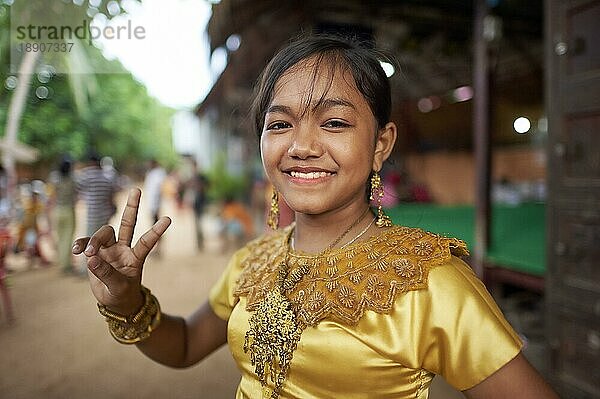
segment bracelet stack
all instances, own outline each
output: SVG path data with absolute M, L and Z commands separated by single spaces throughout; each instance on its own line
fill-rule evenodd
M 104 316 L 111 334 L 118 342 L 125 344 L 132 344 L 140 342 L 148 338 L 153 331 L 157 328 L 160 322 L 161 316 L 160 306 L 155 296 L 151 294 L 150 290 L 143 286 L 141 286 L 142 293 L 144 297 L 144 304 L 139 311 L 132 315 L 128 316 L 121 315 L 108 310 L 106 306 L 98 303 L 98 307 L 100 314 Z

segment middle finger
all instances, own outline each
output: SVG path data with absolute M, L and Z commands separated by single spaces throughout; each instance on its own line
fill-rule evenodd
M 136 225 L 141 193 L 141 191 L 137 188 L 130 190 L 126 206 L 123 213 L 119 229 L 119 234 L 118 241 L 130 247 L 133 238 L 135 226 Z

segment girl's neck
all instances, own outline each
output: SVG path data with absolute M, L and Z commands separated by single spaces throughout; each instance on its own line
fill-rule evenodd
M 350 241 L 358 234 L 362 232 L 364 237 L 368 237 L 374 233 L 371 232 L 373 225 L 364 231 L 369 225 L 373 218 L 373 213 L 368 210 L 368 204 L 365 202 L 338 211 L 317 215 L 311 215 L 296 213 L 296 225 L 292 236 L 295 250 L 314 254 L 319 253 L 327 249 L 333 244 L 333 248 L 338 248 Z

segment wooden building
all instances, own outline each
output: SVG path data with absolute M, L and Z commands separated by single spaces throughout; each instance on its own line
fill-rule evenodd
M 228 137 L 245 142 L 242 161 L 251 164 L 258 156 L 257 145 L 247 113 L 258 74 L 275 51 L 291 38 L 304 32 L 345 32 L 367 40 L 396 57 L 401 67 L 390 77 L 393 89 L 393 119 L 399 123 L 400 137 L 394 156 L 397 165 L 429 185 L 435 199 L 442 203 L 477 203 L 482 187 L 488 194 L 490 181 L 476 177 L 479 166 L 474 148 L 481 153 L 476 138 L 478 112 L 471 97 L 478 78 L 483 79 L 489 94 L 486 110 L 490 115 L 483 126 L 491 151 L 491 179 L 540 180 L 547 183 L 545 273 L 531 282 L 526 274 L 513 273 L 501 278 L 545 291 L 547 310 L 547 336 L 551 351 L 549 370 L 553 384 L 566 398 L 600 398 L 600 267 L 597 241 L 600 237 L 600 160 L 599 156 L 600 98 L 600 75 L 599 38 L 600 0 L 501 0 L 491 1 L 413 0 L 393 1 L 322 0 L 288 1 L 260 0 L 222 0 L 214 5 L 208 28 L 211 48 L 227 52 L 227 66 L 205 100 L 195 109 L 198 116 L 208 120 L 226 144 Z M 517 116 L 528 116 L 533 128 L 526 134 L 515 134 L 513 122 Z M 476 70 L 477 46 L 484 42 L 485 70 Z M 478 15 L 477 5 L 486 8 L 486 15 Z M 481 38 L 473 33 L 476 26 L 483 29 Z M 486 238 L 480 231 L 475 239 Z

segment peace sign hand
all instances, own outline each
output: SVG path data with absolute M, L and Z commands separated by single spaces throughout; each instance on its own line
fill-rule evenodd
M 130 191 L 125 209 L 123 213 L 119 229 L 118 242 L 115 238 L 115 232 L 112 226 L 104 225 L 90 237 L 76 239 L 73 246 L 73 253 L 77 255 L 83 253 L 87 258 L 91 289 L 98 302 L 123 315 L 128 315 L 137 311 L 143 304 L 143 298 L 141 292 L 141 281 L 143 265 L 149 253 L 172 222 L 168 217 L 162 217 L 147 232 L 143 234 L 135 245 L 131 246 L 135 228 L 141 195 L 141 191 L 137 188 Z

